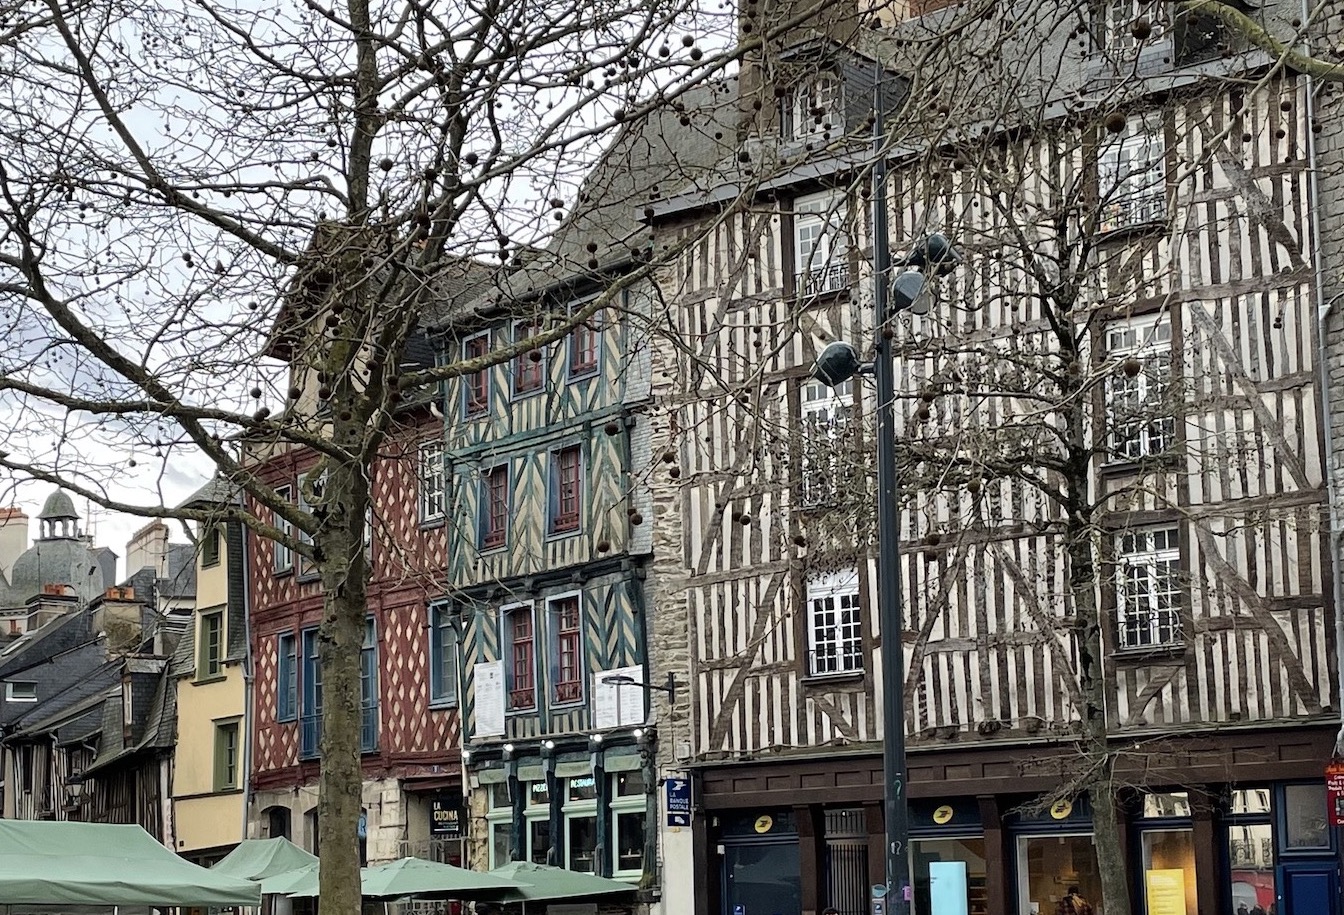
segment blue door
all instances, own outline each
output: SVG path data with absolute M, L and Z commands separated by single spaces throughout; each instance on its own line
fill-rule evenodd
M 1282 864 L 1278 870 L 1279 904 L 1277 915 L 1324 915 L 1337 911 L 1339 887 L 1337 866 L 1332 862 Z

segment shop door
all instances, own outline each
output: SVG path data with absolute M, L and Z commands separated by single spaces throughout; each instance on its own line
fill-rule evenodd
M 1281 865 L 1278 870 L 1278 885 L 1280 889 L 1280 904 L 1278 915 L 1320 915 L 1335 911 L 1338 897 L 1338 873 L 1335 863 L 1300 863 Z
M 722 859 L 723 915 L 797 915 L 802 909 L 799 847 L 797 840 L 725 844 Z

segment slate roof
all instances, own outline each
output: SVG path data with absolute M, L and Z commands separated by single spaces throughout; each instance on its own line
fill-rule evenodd
M 437 316 L 438 328 L 456 322 L 467 324 L 499 307 L 534 298 L 565 286 L 599 283 L 606 272 L 620 269 L 633 261 L 633 249 L 646 249 L 645 208 L 688 185 L 708 180 L 713 166 L 736 151 L 737 80 L 725 79 L 687 92 L 671 105 L 660 106 L 644 117 L 625 125 L 584 182 L 574 208 L 543 249 L 536 250 L 524 266 L 480 288 L 480 295 L 466 303 L 445 303 L 445 310 Z
M 178 679 L 194 676 L 196 659 L 195 626 L 189 623 L 185 628 L 169 664 L 169 678 Z

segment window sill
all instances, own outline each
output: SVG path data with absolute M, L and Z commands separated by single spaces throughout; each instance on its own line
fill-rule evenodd
M 591 366 L 586 366 L 581 368 L 577 368 L 570 367 L 566 373 L 566 381 L 570 382 L 575 381 L 583 380 L 597 376 L 599 365 L 596 363 Z
M 222 671 L 218 673 L 205 676 L 196 677 L 193 681 L 193 685 L 205 685 L 220 682 L 227 679 L 227 673 Z
M 281 717 L 277 716 L 275 719 L 275 724 L 296 724 L 298 719 L 296 715 L 291 715 L 287 717 Z
M 512 391 L 510 397 L 510 401 L 521 401 L 539 395 L 545 390 L 545 386 L 542 385 L 535 388 L 521 391 Z
M 209 796 L 224 796 L 242 794 L 243 792 L 241 787 L 231 785 L 229 786 L 216 786 Z
M 508 546 L 507 541 L 496 544 L 488 545 L 482 544 L 478 546 L 477 550 L 479 555 L 485 555 L 505 552 Z
M 203 561 L 201 565 L 202 569 L 210 569 L 217 568 L 221 565 L 221 561 L 218 558 L 212 561 Z
M 1180 658 L 1188 654 L 1189 646 L 1183 641 L 1150 646 L 1117 648 L 1112 654 L 1112 658 L 1115 663 L 1136 666 L 1157 660 L 1170 660 Z
M 272 574 L 272 578 L 280 578 L 291 577 L 294 573 L 293 567 L 277 569 L 273 569 Z
M 580 535 L 582 532 L 582 527 L 580 526 L 570 530 L 549 530 L 546 536 L 546 541 L 560 540 Z
M 1162 234 L 1168 229 L 1167 217 L 1165 213 L 1162 218 L 1142 221 L 1137 221 L 1109 229 L 1098 228 L 1096 235 L 1098 244 L 1104 245 L 1115 242 L 1126 241 L 1135 238 Z
M 796 288 L 788 295 L 789 299 L 798 304 L 829 304 L 851 297 L 851 284 L 847 282 L 842 286 L 835 289 L 813 293 L 799 292 Z
M 1103 474 L 1112 475 L 1130 475 L 1145 472 L 1179 469 L 1180 458 L 1178 454 L 1168 451 L 1133 459 L 1128 458 L 1104 459 L 1099 469 Z
M 438 517 L 424 518 L 420 519 L 418 523 L 419 530 L 423 531 L 435 529 L 443 527 L 446 520 L 444 516 L 436 516 Z
M 803 676 L 800 681 L 803 686 L 824 686 L 841 683 L 857 683 L 866 680 L 866 672 L 861 670 L 830 673 L 810 673 Z
M 586 698 L 581 696 L 577 699 L 565 700 L 563 701 L 556 699 L 548 706 L 548 710 L 555 711 L 564 711 L 582 707 L 586 704 Z
M 428 706 L 431 711 L 444 711 L 456 709 L 458 706 L 458 701 L 455 699 L 431 699 Z

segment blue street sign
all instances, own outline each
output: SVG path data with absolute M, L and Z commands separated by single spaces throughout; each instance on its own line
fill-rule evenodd
M 667 825 L 678 827 L 689 827 L 691 823 L 691 790 L 689 780 L 677 778 L 670 778 L 665 781 Z

